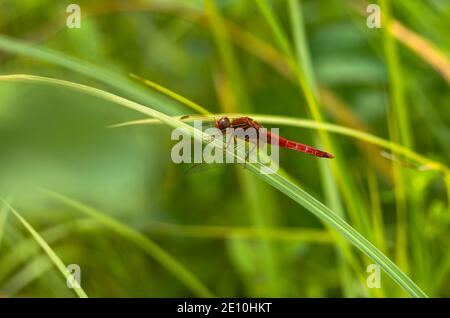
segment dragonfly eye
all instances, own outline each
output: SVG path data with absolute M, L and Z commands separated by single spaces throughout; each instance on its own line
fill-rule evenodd
M 216 126 L 218 129 L 223 130 L 230 127 L 231 123 L 228 117 L 222 117 L 217 121 Z

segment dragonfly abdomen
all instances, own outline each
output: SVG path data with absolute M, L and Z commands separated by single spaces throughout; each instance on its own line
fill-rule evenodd
M 296 151 L 313 155 L 317 157 L 328 158 L 334 158 L 334 155 L 328 153 L 307 145 L 289 140 L 279 136 L 275 136 L 275 135 L 269 133 L 268 140 L 271 144 L 278 145 L 280 147 L 291 149 Z

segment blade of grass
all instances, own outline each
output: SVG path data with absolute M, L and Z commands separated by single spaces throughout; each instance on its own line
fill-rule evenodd
M 393 22 L 392 20 L 390 0 L 379 0 L 383 14 L 385 27 L 383 29 L 383 44 L 389 77 L 389 85 L 391 97 L 391 105 L 395 120 L 398 125 L 400 141 L 400 143 L 411 149 L 413 143 L 413 138 L 411 134 L 408 111 L 406 105 L 404 83 L 402 77 L 403 77 L 403 73 L 399 58 L 398 48 L 392 33 L 389 30 Z
M 302 189 L 285 175 L 274 171 L 270 171 L 270 167 L 261 165 L 260 163 L 248 163 L 245 168 L 254 173 L 260 178 L 280 191 L 308 210 L 323 222 L 334 228 L 365 254 L 380 265 L 381 267 L 393 280 L 413 297 L 428 297 L 425 293 L 405 274 L 387 257 L 382 253 L 362 235 L 341 218 L 320 202 Z M 71 82 L 49 78 L 33 76 L 28 75 L 26 76 L 14 77 L 2 76 L 1 79 L 8 80 L 18 80 L 32 82 L 39 82 L 74 89 L 112 102 L 155 118 L 170 126 L 177 128 L 182 128 L 195 139 L 201 141 L 206 141 L 218 147 L 224 146 L 216 140 L 210 138 L 201 132 L 177 119 L 121 97 L 92 87 Z M 227 152 L 235 158 L 241 160 L 245 159 L 224 147 Z M 260 174 L 263 169 L 272 173 L 270 174 Z
M 262 176 L 268 182 L 279 189 L 285 194 L 303 206 L 327 224 L 331 226 L 352 242 L 355 246 L 366 254 L 370 258 L 381 266 L 391 278 L 399 284 L 406 291 L 413 297 L 427 297 L 427 295 L 405 274 L 388 258 L 371 243 L 340 217 L 334 213 L 320 202 L 300 188 L 279 174 L 272 174 Z
M 213 297 L 213 294 L 185 267 L 168 253 L 146 236 L 134 229 L 111 217 L 102 212 L 70 198 L 55 192 L 44 189 L 42 189 L 46 194 L 87 215 L 116 233 L 133 243 L 156 260 L 182 282 L 196 294 L 201 297 Z
M 264 0 L 255 0 L 258 7 L 260 11 L 263 16 L 267 21 L 274 36 L 280 47 L 284 53 L 286 55 L 292 59 L 293 55 L 288 39 L 285 35 L 274 15 L 272 8 L 269 7 L 268 1 Z
M 4 232 L 5 226 L 8 216 L 9 209 L 4 205 L 2 205 L 2 206 L 0 209 L 0 246 L 1 248 Z
M 0 250 L 1 248 L 5 230 L 6 223 L 9 215 L 9 209 L 4 205 L 2 205 L 0 209 Z M 13 199 L 13 195 L 10 195 L 6 197 L 6 201 L 11 202 Z
M 13 250 L 7 254 L 2 256 L 2 260 L 0 270 L 0 281 L 2 281 L 16 268 L 23 262 L 25 262 L 37 254 L 40 250 L 39 244 L 32 238 L 25 238 L 15 244 Z M 41 235 L 48 244 L 53 244 L 67 237 L 77 231 L 77 233 L 91 231 L 99 228 L 100 225 L 95 221 L 91 219 L 83 219 L 56 225 L 41 231 Z
M 291 117 L 274 115 L 234 113 L 215 113 L 207 116 L 202 116 L 190 115 L 186 118 L 180 119 L 184 122 L 190 122 L 197 119 L 208 121 L 213 121 L 223 116 L 236 117 L 248 116 L 265 124 L 288 126 L 312 129 L 322 130 L 346 136 L 372 144 L 396 153 L 416 162 L 421 165 L 420 170 L 436 170 L 445 173 L 449 173 L 449 169 L 444 164 L 432 160 L 410 149 L 391 141 L 381 138 L 369 133 L 360 131 L 347 127 L 325 122 L 317 122 L 313 120 Z M 132 125 L 150 124 L 151 125 L 163 123 L 157 119 L 143 119 L 141 120 L 130 121 L 109 126 L 110 128 L 120 127 L 124 127 Z M 172 118 L 181 118 L 179 116 Z
M 379 247 L 382 252 L 387 253 L 388 249 L 387 248 L 386 236 L 385 234 L 382 209 L 381 205 L 380 194 L 378 188 L 377 176 L 372 170 L 368 169 L 368 176 L 367 178 L 370 197 L 371 204 L 372 218 L 372 222 L 374 230 L 374 237 L 378 247 Z
M 231 88 L 229 92 L 233 92 L 234 101 L 228 105 L 224 105 L 235 109 L 239 108 L 247 111 L 251 108 L 249 104 L 250 102 L 245 91 L 245 86 L 240 73 L 234 54 L 232 46 L 222 37 L 222 34 L 226 33 L 225 23 L 215 5 L 215 0 L 205 0 L 205 11 L 210 23 L 215 42 L 220 55 L 221 60 L 227 73 L 228 82 Z
M 302 7 L 298 0 L 289 0 L 288 5 L 293 34 L 295 51 L 295 55 L 303 70 L 307 82 L 309 86 L 316 96 L 318 96 L 318 84 L 313 69 L 311 58 L 309 52 L 309 46 L 305 34 L 303 14 Z
M 414 143 L 412 134 L 410 128 L 410 121 L 407 108 L 406 107 L 405 90 L 403 78 L 403 70 L 400 63 L 400 59 L 398 49 L 393 35 L 389 30 L 393 22 L 390 0 L 379 0 L 383 14 L 384 20 L 383 22 L 385 26 L 382 33 L 383 48 L 389 75 L 390 105 L 389 120 L 391 121 L 389 126 L 392 139 L 411 149 Z M 400 165 L 394 162 L 393 164 L 397 219 L 396 222 L 396 244 L 397 262 L 404 270 L 408 271 L 409 265 L 409 259 L 407 251 L 407 232 L 406 225 L 408 221 L 407 208 L 407 192 L 406 175 Z
M 106 7 L 102 4 L 86 5 L 84 18 L 95 17 L 111 14 L 119 13 L 154 12 L 181 16 L 183 20 L 187 20 L 193 23 L 208 27 L 209 21 L 201 10 L 193 6 L 188 6 L 183 3 L 161 3 L 154 2 L 150 3 L 129 3 L 125 6 L 117 5 L 113 5 Z M 450 61 L 443 51 L 430 41 L 408 28 L 397 20 L 394 19 L 390 30 L 398 42 L 403 44 L 426 63 L 432 66 L 450 85 Z M 292 78 L 291 70 L 285 64 L 279 52 L 267 43 L 253 34 L 243 29 L 231 21 L 223 19 L 228 32 L 221 35 L 254 55 L 273 67 L 278 72 Z M 365 17 L 368 2 L 364 1 L 359 1 L 350 3 L 350 7 Z M 66 17 L 62 15 L 56 17 L 52 23 L 48 24 L 45 29 L 50 29 L 56 32 L 61 24 L 60 21 Z M 30 35 L 30 38 L 40 38 L 39 34 L 43 34 L 42 30 L 38 28 L 36 34 Z M 53 35 L 53 32 L 46 32 L 47 38 Z
M 233 46 L 220 35 L 227 32 L 221 13 L 215 5 L 215 0 L 205 0 L 205 10 L 210 20 L 213 35 L 224 70 L 222 78 L 230 85 L 223 85 L 223 87 L 228 88 L 223 96 L 227 96 L 227 99 L 222 99 L 220 105 L 223 109 L 247 111 L 253 108 L 252 104 L 244 84 L 245 82 L 240 70 L 238 61 L 235 56 Z M 274 222 L 277 211 L 277 206 L 274 202 L 273 189 L 269 186 L 256 179 L 251 175 L 239 169 L 237 173 L 242 191 L 242 198 L 246 205 L 246 211 L 252 225 L 262 230 L 269 229 Z M 280 251 L 276 251 L 276 246 L 271 241 L 263 240 L 258 245 L 255 251 L 259 256 L 262 262 L 261 266 L 254 268 L 258 275 L 263 275 L 263 279 L 267 280 L 267 285 L 268 290 L 264 293 L 274 297 L 286 296 L 286 282 L 283 278 Z M 220 96 L 221 85 L 218 85 L 216 80 L 216 91 L 218 91 Z
M 3 288 L 9 297 L 13 297 L 20 292 L 24 288 L 29 285 L 51 269 L 53 265 L 52 263 L 46 255 L 39 255 L 30 261 L 21 269 L 11 277 L 3 284 Z
M 73 276 L 67 269 L 67 268 L 62 261 L 53 250 L 47 243 L 19 213 L 6 201 L 2 200 L 3 203 L 22 224 L 30 233 L 46 253 L 48 257 L 58 269 L 62 274 L 67 281 Z M 74 292 L 81 298 L 87 298 L 87 295 L 81 286 L 78 288 L 73 288 Z
M 267 43 L 236 25 L 229 21 L 224 21 L 227 32 L 220 34 L 221 37 L 225 37 L 239 46 L 253 54 L 275 68 L 275 69 L 288 78 L 293 79 L 295 71 L 295 63 L 285 57 Z M 37 46 L 32 46 L 33 51 L 28 51 L 26 45 L 30 46 L 27 42 L 18 41 L 14 39 L 5 37 L 1 38 L 0 34 L 0 46 L 9 51 L 9 43 L 13 42 L 20 45 L 17 47 L 11 47 L 12 52 L 14 52 L 38 58 L 64 66 L 71 68 L 72 70 L 79 71 L 77 67 L 72 65 L 78 61 L 65 56 L 53 51 L 48 55 L 48 51 L 41 51 Z M 201 11 L 185 6 L 180 7 L 179 4 L 164 5 L 162 6 L 152 4 L 148 6 L 139 6 L 135 9 L 131 7 L 124 8 L 120 7 L 116 7 L 112 8 L 112 12 L 126 10 L 160 10 L 171 12 L 183 12 L 185 16 L 193 21 L 208 25 L 209 21 Z M 91 72 L 94 78 L 98 78 L 95 69 L 91 70 L 91 65 L 86 69 L 84 69 L 80 72 Z M 93 9 L 93 14 L 103 14 L 111 12 L 102 8 L 99 10 Z M 124 85 L 124 89 L 128 91 L 131 89 L 128 85 Z M 335 105 L 330 105 L 327 110 L 335 109 Z M 117 81 L 112 85 L 117 85 Z M 130 92 L 133 93 L 133 87 Z M 2 39 L 7 41 L 1 41 Z
M 302 7 L 299 1 L 293 0 L 288 0 L 288 8 L 290 15 L 291 29 L 293 34 L 295 53 L 292 60 L 298 62 L 292 64 L 296 65 L 300 85 L 304 92 L 308 91 L 315 99 L 315 103 L 309 102 L 308 105 L 311 113 L 316 121 L 322 122 L 321 113 L 319 107 L 318 82 L 317 84 L 309 51 L 309 46 L 306 37 L 304 25 Z M 345 213 L 343 207 L 343 203 L 339 192 L 337 180 L 341 180 L 344 194 L 350 192 L 345 189 L 351 189 L 346 181 L 348 179 L 342 175 L 345 168 L 341 162 L 343 157 L 333 163 L 321 162 L 319 164 L 321 178 L 327 204 L 337 213 L 345 219 Z M 352 297 L 356 295 L 354 290 L 350 273 L 348 266 L 344 263 L 343 256 L 339 250 L 337 250 L 337 255 L 341 271 L 341 280 L 343 288 L 343 292 L 346 297 Z M 339 157 L 339 151 L 333 143 L 326 131 L 320 131 L 318 141 L 319 145 L 321 140 L 327 149 Z M 358 192 L 349 190 L 353 193 L 353 199 L 349 205 L 350 217 L 355 215 L 356 208 L 353 203 L 356 199 Z M 367 230 L 362 227 L 362 223 L 353 216 L 353 220 L 356 220 L 355 224 L 367 234 Z M 333 168 L 335 169 L 333 174 Z
M 338 246 L 342 249 L 343 253 L 346 258 L 348 263 L 357 271 L 354 272 L 359 272 L 359 266 L 356 262 L 350 249 L 346 246 L 344 241 L 333 232 L 332 233 L 334 238 L 337 242 Z M 186 98 L 180 95 L 171 92 L 169 96 L 174 99 L 181 103 L 185 104 L 188 102 L 193 103 Z M 259 210 L 263 213 L 267 214 L 268 212 L 261 209 L 258 204 L 252 203 L 253 209 Z M 194 119 L 201 119 L 207 116 L 188 116 L 187 121 Z M 254 221 L 261 226 L 263 225 L 261 217 L 254 217 Z M 240 92 L 230 92 L 228 91 L 224 93 L 228 96 L 236 94 Z M 250 187 L 254 188 L 254 185 L 250 185 L 244 184 L 244 189 Z M 267 257 L 271 258 L 270 254 L 270 250 L 266 249 Z M 360 278 L 361 282 L 365 279 L 362 275 L 356 275 Z M 164 88 L 159 90 L 164 93 L 169 90 Z M 261 200 L 256 198 L 251 202 L 261 202 Z M 233 65 L 236 63 L 233 58 L 229 57 L 233 63 Z M 266 198 L 267 194 L 262 195 L 258 195 L 261 197 Z M 240 74 L 236 69 L 233 74 Z M 159 121 L 151 119 L 148 121 L 157 122 Z M 231 54 L 227 51 L 221 54 Z M 267 204 L 263 204 L 264 208 L 269 206 Z M 221 30 L 222 33 L 218 33 L 223 34 L 224 30 Z M 228 87 L 226 84 L 222 86 Z M 244 98 L 249 99 L 245 96 Z M 268 226 L 263 226 L 266 228 Z M 186 118 L 183 120 L 186 121 Z M 223 44 L 224 46 L 227 44 Z M 233 115 L 232 117 L 237 115 Z
M 408 262 L 409 264 L 409 257 L 406 249 L 407 247 L 407 231 L 406 227 L 407 223 L 406 203 L 405 174 L 401 165 L 399 162 L 393 161 L 392 164 L 394 188 L 396 218 L 395 229 L 396 227 L 395 236 L 396 243 L 395 245 L 396 261 L 403 270 L 408 271 L 409 269 Z M 397 122 L 395 121 L 393 112 L 389 112 L 387 118 L 390 135 L 394 142 L 398 140 Z
M 150 223 L 147 231 L 153 234 L 211 239 L 231 239 L 235 237 L 251 240 L 258 240 L 265 239 L 274 240 L 282 242 L 300 242 L 316 244 L 328 244 L 332 243 L 332 238 L 326 231 L 306 228 L 274 228 L 268 229 L 264 232 L 256 228 L 188 225 L 183 225 L 164 223 Z M 53 244 L 66 238 L 70 235 L 98 230 L 103 225 L 91 218 L 87 218 L 56 225 L 41 231 L 41 235 L 48 244 Z M 0 268 L 0 282 L 22 263 L 34 257 L 39 251 L 39 246 L 33 238 L 26 238 L 16 244 L 9 254 L 2 256 L 2 265 Z
M 95 79 L 111 86 L 120 91 L 125 93 L 130 97 L 139 101 L 145 104 L 150 104 L 155 108 L 164 111 L 173 115 L 177 114 L 181 109 L 176 105 L 162 99 L 156 94 L 141 87 L 132 81 L 126 76 L 122 76 L 85 61 L 74 58 L 47 48 L 39 47 L 20 40 L 8 37 L 4 35 L 0 34 L 0 49 L 22 55 L 45 61 L 70 69 L 79 73 Z
M 337 142 L 331 138 L 326 131 L 319 131 L 320 142 L 335 155 L 338 159 L 328 164 L 323 164 L 321 169 L 326 169 L 323 173 L 333 176 L 326 179 L 331 184 L 325 188 L 328 190 L 328 197 L 333 198 L 336 205 L 335 209 L 342 207 L 340 192 L 348 210 L 348 216 L 355 224 L 358 229 L 370 237 L 372 236 L 369 225 L 367 221 L 367 217 L 364 213 L 367 209 L 362 200 L 360 191 L 355 185 L 348 173 L 350 170 L 346 163 L 346 156 L 340 155 L 343 154 Z M 299 84 L 305 95 L 312 118 L 319 123 L 323 121 L 321 106 L 321 99 L 317 89 L 319 86 L 315 79 L 316 78 L 313 70 L 311 57 L 309 53 L 309 46 L 307 41 L 301 1 L 295 0 L 289 0 L 287 4 L 290 14 L 291 26 L 296 53 L 293 62 L 297 69 L 296 71 Z
M 447 56 L 429 41 L 407 28 L 401 23 L 398 21 L 394 20 L 390 26 L 390 31 L 396 39 L 402 43 L 418 56 L 431 65 L 446 81 L 450 86 L 450 62 Z
M 435 44 L 423 36 L 406 27 L 406 26 L 392 16 L 391 18 L 391 22 L 387 28 L 387 29 L 397 41 L 409 49 L 418 57 L 437 71 L 448 84 L 450 84 L 450 60 L 443 50 L 442 50 Z M 351 3 L 350 7 L 355 10 L 361 15 L 366 16 L 366 9 L 369 3 L 366 1 L 355 1 Z M 410 1 L 404 1 L 406 2 L 399 1 L 399 3 L 413 3 Z M 420 21 L 428 21 L 421 16 L 420 16 Z
M 343 218 L 345 217 L 342 202 L 330 169 L 326 162 L 322 161 L 319 164 L 319 168 L 320 176 L 324 190 L 326 203 L 331 207 L 336 214 Z M 348 297 L 356 297 L 355 285 L 353 282 L 353 277 L 348 265 L 344 261 L 343 249 L 348 254 L 352 254 L 351 249 L 347 246 L 348 242 L 343 241 L 340 245 L 336 246 L 336 254 L 340 270 L 340 276 L 343 296 Z
M 141 77 L 135 74 L 130 73 L 130 76 L 135 79 L 152 88 L 157 91 L 170 97 L 175 100 L 179 101 L 181 104 L 185 105 L 193 110 L 205 115 L 210 113 L 210 112 L 198 104 L 193 102 L 190 100 L 175 92 L 156 83 L 147 79 Z
M 328 244 L 332 242 L 332 238 L 328 233 L 322 230 L 292 228 L 269 228 L 265 229 L 257 228 L 213 226 L 185 225 L 162 223 L 152 223 L 149 228 L 149 232 L 161 234 L 204 238 L 212 238 L 223 239 L 232 238 L 236 236 L 247 239 L 256 240 L 262 240 L 266 239 L 270 240 L 303 242 Z
M 315 77 L 304 74 L 308 68 L 305 64 L 305 60 L 301 57 L 297 56 L 297 60 L 293 53 L 288 41 L 274 14 L 266 1 L 259 1 L 258 4 L 261 12 L 268 22 L 274 35 L 279 45 L 285 53 L 290 69 L 293 71 L 295 79 L 302 91 L 304 95 L 310 112 L 314 120 L 321 123 L 322 118 L 314 90 L 309 82 Z M 357 221 L 357 227 L 361 229 L 363 224 L 360 217 L 360 210 L 356 210 L 355 202 L 359 198 L 352 194 L 358 193 L 353 189 L 349 191 L 350 187 L 346 186 L 350 183 L 350 179 L 345 176 L 346 169 L 342 169 L 342 163 L 343 157 L 339 156 L 339 153 L 335 147 L 333 147 L 329 138 L 325 131 L 320 131 L 319 134 L 324 147 L 337 155 L 341 159 L 334 162 L 328 163 L 333 169 L 333 171 L 338 178 L 338 184 L 340 185 L 349 208 L 349 213 L 352 219 Z M 344 214 L 342 210 L 338 211 L 341 206 L 337 200 L 339 196 L 335 180 L 332 177 L 325 180 L 333 183 L 325 187 L 327 197 L 335 199 L 333 209 L 338 213 Z M 352 255 L 344 250 L 346 250 L 345 242 L 339 244 L 343 249 L 344 255 Z M 328 168 L 328 165 L 324 163 L 320 169 Z M 291 15 L 291 19 L 296 19 L 299 15 Z M 330 171 L 324 171 L 322 175 L 330 174 Z M 293 25 L 299 25 L 299 21 L 294 21 Z M 294 40 L 298 41 L 302 39 L 295 38 Z M 367 227 L 364 227 L 366 234 L 367 232 Z M 307 43 L 301 44 L 306 47 Z M 308 70 L 312 71 L 312 67 Z M 329 192 L 331 189 L 333 193 Z

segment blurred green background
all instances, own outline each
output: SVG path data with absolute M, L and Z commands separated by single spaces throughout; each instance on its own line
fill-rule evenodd
M 449 188 L 450 120 L 450 2 L 446 0 L 414 0 L 380 1 L 383 17 L 381 30 L 366 27 L 366 2 L 329 0 L 277 1 L 220 0 L 194 1 L 77 1 L 81 9 L 81 29 L 66 28 L 66 8 L 72 1 L 30 0 L 17 1 L 1 0 L 0 5 L 0 37 L 20 39 L 41 48 L 48 48 L 125 77 L 142 91 L 157 95 L 173 107 L 162 108 L 126 94 L 119 86 L 114 86 L 48 61 L 17 53 L 0 43 L 0 74 L 32 74 L 80 83 L 123 96 L 172 115 L 190 114 L 195 112 L 129 77 L 129 72 L 141 76 L 195 101 L 213 113 L 233 112 L 279 115 L 323 121 L 364 131 L 403 146 L 441 165 L 427 165 L 398 155 L 386 160 L 380 147 L 348 136 L 297 127 L 280 127 L 281 135 L 334 152 L 337 158 L 331 163 L 292 151 L 280 150 L 280 165 L 304 189 L 340 215 L 398 265 L 428 296 L 450 297 L 450 256 L 448 249 L 450 234 Z M 81 286 L 90 297 L 173 297 L 196 296 L 247 297 L 404 297 L 408 294 L 382 272 L 380 289 L 366 288 L 367 265 L 374 263 L 301 206 L 239 166 L 228 165 L 196 171 L 170 162 L 171 128 L 163 125 L 146 125 L 112 128 L 108 125 L 146 117 L 141 114 L 79 91 L 37 83 L 0 80 L 0 193 L 46 241 L 65 264 L 81 265 Z M 5 297 L 76 297 L 50 258 L 5 205 L 0 211 L 0 294 Z M 117 220 L 111 227 L 38 189 L 51 189 Z M 306 97 L 313 93 L 317 108 Z M 127 228 L 122 233 L 116 224 Z

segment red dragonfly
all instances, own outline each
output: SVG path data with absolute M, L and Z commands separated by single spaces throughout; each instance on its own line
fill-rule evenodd
M 294 150 L 300 152 L 306 153 L 317 157 L 326 158 L 334 158 L 334 155 L 320 150 L 304 144 L 289 140 L 280 136 L 274 134 L 267 130 L 266 140 L 271 144 L 277 145 L 281 147 Z M 241 128 L 245 130 L 248 128 L 253 128 L 256 130 L 257 134 L 261 133 L 260 128 L 264 127 L 256 121 L 248 117 L 239 117 L 231 120 L 227 117 L 222 117 L 215 122 L 215 127 L 224 132 L 228 128 Z

